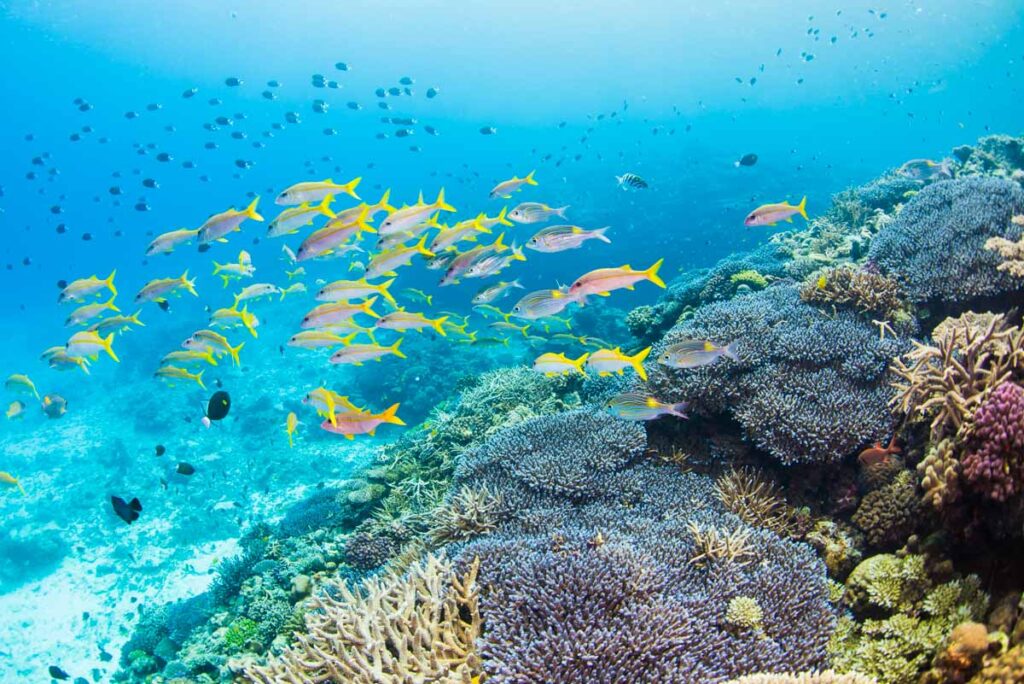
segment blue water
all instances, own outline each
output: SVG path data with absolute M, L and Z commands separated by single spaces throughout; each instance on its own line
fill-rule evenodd
M 100 632 L 116 654 L 122 598 L 133 591 L 189 594 L 189 546 L 230 542 L 248 525 L 319 482 L 346 477 L 353 464 L 372 459 L 378 442 L 326 436 L 298 400 L 321 382 L 344 389 L 376 410 L 408 399 L 410 424 L 423 418 L 427 401 L 447 396 L 456 377 L 532 360 L 533 349 L 454 347 L 427 335 L 414 344 L 405 374 L 398 358 L 358 369 L 328 367 L 323 356 L 281 347 L 313 301 L 309 295 L 252 305 L 262 322 L 258 339 L 236 330 L 229 337 L 246 343 L 241 370 L 221 366 L 206 372 L 236 398 L 233 419 L 208 431 L 198 424 L 208 393 L 186 383 L 170 389 L 151 377 L 159 358 L 207 321 L 204 307 L 230 306 L 230 291 L 211 275 L 211 261 L 230 261 L 246 248 L 258 270 L 253 281 L 288 285 L 280 246 L 299 239 L 265 239 L 265 224 L 251 222 L 206 253 L 182 247 L 169 256 L 144 257 L 145 246 L 159 232 L 200 225 L 209 215 L 262 196 L 259 209 L 268 220 L 279 210 L 271 201 L 285 186 L 304 180 L 364 178 L 357 191 L 370 202 L 390 187 L 393 205 L 433 198 L 442 186 L 458 220 L 528 200 L 569 207 L 570 221 L 585 227 L 610 226 L 611 245 L 591 241 L 575 252 L 537 254 L 508 271 L 530 291 L 569 282 L 589 269 L 626 264 L 642 269 L 663 257 L 665 280 L 765 242 L 777 228 L 744 229 L 743 216 L 761 203 L 807 198 L 810 213 L 825 209 L 832 194 L 916 157 L 937 158 L 990 132 L 1019 132 L 1024 54 L 1024 3 L 1011 1 L 785 2 L 510 3 L 398 2 L 177 2 L 173 10 L 157 3 L 0 1 L 0 93 L 0 196 L 3 374 L 28 373 L 40 389 L 67 398 L 69 415 L 53 422 L 36 411 L 0 427 L 0 470 L 17 474 L 29 495 L 0 491 L 0 530 L 17 537 L 60 529 L 62 574 L 5 577 L 7 635 L 64 628 L 67 634 L 38 645 L 0 643 L 0 680 L 19 681 L 67 648 L 107 676 L 112 665 L 96 661 L 89 635 Z M 90 376 L 49 370 L 38 354 L 68 338 L 57 282 L 116 270 L 121 309 L 131 314 L 130 298 L 150 278 L 198 275 L 199 298 L 172 299 L 170 312 L 142 306 L 143 327 L 117 338 L 120 365 L 101 357 Z M 133 579 L 112 581 L 84 620 L 47 623 L 10 597 L 16 591 L 75 581 L 74 558 L 124 566 Z M 435 295 L 430 311 L 467 313 L 481 280 L 443 289 L 419 261 L 401 271 L 395 288 L 418 288 Z M 173 463 L 153 462 L 157 443 L 216 474 L 204 481 L 159 483 Z M 140 496 L 147 517 L 129 530 L 107 510 L 109 494 Z M 534 170 L 540 184 L 502 202 L 486 196 L 495 182 Z M 342 261 L 306 262 L 306 284 L 358 275 Z M 605 303 L 620 315 L 660 294 L 645 284 Z M 289 410 L 303 417 L 297 448 L 288 451 L 282 425 Z M 381 117 L 414 117 L 414 135 L 399 139 Z M 629 171 L 648 180 L 648 190 L 623 192 L 614 178 Z M 235 502 L 229 521 L 205 522 L 210 505 Z M 412 95 L 375 96 L 407 76 Z M 739 168 L 732 163 L 748 152 L 760 156 L 756 166 Z M 534 227 L 517 226 L 506 237 L 524 242 Z M 221 115 L 235 122 L 211 132 L 202 127 Z M 313 87 L 313 74 L 338 82 L 338 89 Z M 151 565 L 142 577 L 133 564 L 149 554 Z M 70 585 L 69 591 L 101 591 L 94 585 Z M 329 104 L 326 114 L 312 110 L 317 98 Z M 301 124 L 285 124 L 287 112 L 298 112 Z M 401 434 L 388 425 L 379 438 Z M 76 97 L 93 106 L 81 113 Z

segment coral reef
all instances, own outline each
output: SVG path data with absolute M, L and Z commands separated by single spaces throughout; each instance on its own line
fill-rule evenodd
M 877 273 L 861 269 L 854 269 L 848 266 L 827 269 L 812 277 L 805 283 L 800 292 L 801 299 L 806 302 L 835 306 L 840 308 L 847 307 L 857 312 L 894 323 L 905 323 L 911 319 L 899 285 L 893 280 Z
M 852 522 L 864 533 L 869 544 L 877 548 L 893 548 L 902 544 L 920 522 L 921 501 L 916 489 L 914 480 L 910 471 L 902 471 L 892 482 L 864 496 L 857 510 L 852 517 Z
M 1024 389 L 1014 382 L 1003 382 L 993 389 L 974 413 L 972 428 L 967 439 L 967 447 L 961 461 L 963 478 L 967 486 L 991 500 L 1002 502 L 1020 493 L 1024 487 Z
M 430 555 L 423 562 L 415 565 L 403 576 L 393 574 L 366 580 L 352 590 L 343 583 L 328 587 L 309 600 L 311 609 L 306 614 L 306 631 L 296 642 L 265 664 L 245 667 L 244 676 L 247 681 L 275 684 L 281 682 L 328 681 L 358 684 L 400 684 L 414 679 L 435 682 L 467 684 L 480 673 L 480 660 L 474 644 L 481 632 L 481 617 L 478 609 L 477 562 L 469 563 L 465 573 L 455 572 L 448 560 Z
M 880 335 L 878 329 L 850 312 L 838 312 L 834 317 L 800 301 L 797 287 L 778 283 L 762 291 L 727 302 L 707 306 L 669 332 L 651 354 L 656 355 L 667 346 L 686 338 L 737 343 L 741 360 L 723 362 L 695 369 L 675 369 L 660 365 L 649 371 L 651 391 L 664 400 L 688 400 L 692 411 L 708 416 L 729 411 L 756 445 L 785 464 L 833 462 L 891 434 L 895 424 L 888 409 L 890 377 L 886 365 L 907 346 L 900 338 Z
M 876 679 L 858 674 L 838 674 L 830 670 L 829 671 L 794 674 L 757 674 L 745 676 L 728 682 L 725 684 L 878 684 Z
M 1012 684 L 1017 682 L 1024 681 L 1024 644 L 1019 644 L 996 657 L 986 660 L 982 669 L 975 677 L 970 680 L 971 684 Z
M 1021 288 L 1021 282 L 1009 274 L 998 270 L 999 256 L 984 247 L 987 238 L 1002 237 L 1014 240 L 1021 238 L 1021 227 L 1011 224 L 1011 217 L 1024 209 L 1024 192 L 1016 183 L 994 178 L 966 178 L 937 183 L 927 186 L 914 196 L 892 224 L 881 230 L 872 243 L 869 257 L 885 274 L 898 280 L 912 302 L 936 301 L 949 304 L 963 304 L 978 298 L 1012 292 Z
M 715 483 L 715 495 L 727 509 L 752 526 L 768 528 L 781 536 L 791 536 L 794 532 L 797 513 L 787 503 L 780 489 L 773 483 L 765 479 L 756 471 L 749 467 L 732 469 L 718 478 Z
M 499 512 L 502 508 L 501 497 L 492 493 L 485 487 L 478 489 L 463 486 L 458 492 L 448 498 L 444 505 L 438 508 L 432 516 L 434 520 L 430 532 L 433 543 L 440 545 L 464 541 L 494 531 L 498 522 Z

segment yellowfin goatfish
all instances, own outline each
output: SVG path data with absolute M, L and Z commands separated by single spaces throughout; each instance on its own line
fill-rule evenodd
M 23 496 L 27 495 L 19 480 L 7 472 L 0 472 L 0 484 L 14 487 L 18 489 Z
M 186 244 L 198 236 L 199 229 L 180 229 L 159 234 L 147 247 L 145 253 L 146 256 L 152 256 L 156 254 L 170 254 L 177 247 Z
M 10 419 L 18 418 L 22 416 L 24 412 L 25 406 L 24 402 L 18 400 L 14 400 L 9 405 L 5 413 L 6 417 Z
M 377 293 L 393 305 L 398 304 L 390 293 L 389 288 L 394 282 L 393 278 L 378 284 L 370 284 L 365 278 L 358 280 L 338 280 L 323 286 L 315 296 L 315 300 L 327 302 L 342 301 L 362 298 Z
M 425 247 L 427 235 L 423 235 L 420 241 L 412 246 L 395 248 L 375 255 L 367 266 L 365 278 L 370 279 L 386 275 L 394 275 L 394 270 L 400 266 L 409 265 L 414 255 L 419 254 L 430 258 L 435 255 Z
M 251 262 L 251 258 L 248 252 L 241 250 L 237 263 L 231 263 L 221 264 L 215 261 L 213 263 L 214 268 L 213 275 L 219 275 L 223 282 L 225 288 L 233 277 L 238 279 L 252 277 L 255 272 L 255 268 Z
M 518 326 L 508 321 L 495 321 L 497 322 L 490 323 L 488 327 L 499 330 L 503 330 L 516 331 L 520 333 L 526 338 L 528 335 L 529 324 Z
M 792 223 L 792 216 L 799 213 L 805 220 L 809 220 L 806 210 L 806 195 L 798 205 L 792 205 L 787 202 L 767 204 L 761 206 L 752 211 L 744 220 L 744 225 L 749 227 L 760 226 L 774 226 L 782 220 Z
M 411 329 L 420 331 L 424 328 L 431 327 L 441 336 L 448 336 L 443 326 L 448 316 L 443 316 L 436 319 L 428 319 L 423 314 L 404 311 L 400 309 L 377 319 L 375 326 L 382 329 L 399 330 L 407 330 Z
M 130 329 L 131 325 L 146 327 L 138 317 L 141 312 L 137 312 L 130 316 L 113 316 L 105 318 L 89 326 L 87 330 L 104 335 L 111 331 L 118 333 L 126 331 Z
M 332 224 L 345 225 L 355 222 L 357 218 L 365 213 L 365 220 L 372 221 L 378 212 L 384 211 L 392 212 L 397 209 L 389 204 L 390 190 L 386 190 L 378 203 L 371 205 L 365 203 L 336 212 L 336 216 L 328 222 L 328 226 Z
M 427 260 L 427 264 L 426 265 L 428 270 L 446 270 L 458 255 L 456 251 L 450 251 L 448 252 L 442 252 Z
M 305 202 L 296 207 L 290 207 L 284 210 L 269 223 L 267 231 L 267 237 L 278 237 L 296 233 L 299 227 L 311 225 L 315 217 L 323 215 L 334 219 L 335 213 L 328 207 L 333 201 L 333 196 L 326 196 L 319 204 L 311 205 Z
M 299 423 L 295 412 L 289 412 L 286 419 L 286 423 L 285 427 L 290 449 L 294 446 L 293 441 L 293 436 Z
M 235 306 L 218 309 L 212 312 L 209 323 L 211 327 L 235 327 L 240 324 L 245 327 L 254 338 L 259 336 L 255 329 L 260 323 L 258 318 L 248 310 L 247 306 L 240 310 Z
M 723 358 L 739 361 L 739 357 L 737 353 L 737 345 L 735 341 L 720 347 L 707 340 L 683 340 L 667 347 L 659 357 L 659 363 L 675 368 L 694 368 L 712 364 Z
M 300 267 L 292 271 L 284 271 L 289 280 L 306 274 L 305 267 Z
M 586 230 L 578 226 L 568 225 L 556 225 L 541 230 L 537 233 L 527 242 L 526 247 L 539 252 L 552 253 L 580 247 L 585 240 L 596 239 L 608 243 L 612 242 L 605 235 L 608 227 L 591 230 Z
M 303 404 L 314 406 L 319 416 L 328 418 L 329 422 L 334 423 L 337 410 L 341 409 L 347 412 L 359 413 L 361 409 L 352 404 L 348 398 L 324 387 L 320 387 L 306 394 L 302 401 Z
M 354 332 L 347 336 L 343 337 L 328 331 L 318 330 L 308 330 L 297 333 L 288 340 L 287 345 L 307 349 L 327 347 L 349 344 L 359 333 Z
M 21 374 L 12 374 L 5 380 L 5 389 L 12 392 L 30 394 L 34 395 L 36 399 L 41 398 L 33 381 L 27 375 Z
M 70 356 L 87 357 L 97 356 L 100 351 L 104 351 L 116 362 L 120 362 L 112 349 L 112 344 L 114 337 L 114 332 L 105 338 L 101 338 L 95 331 L 82 331 L 74 334 L 65 345 L 66 351 Z
M 203 351 L 193 350 L 176 350 L 165 355 L 160 361 L 160 365 L 172 365 L 176 363 L 181 364 L 203 363 L 204 362 L 217 367 L 218 363 L 212 352 L 208 350 Z
M 231 346 L 226 337 L 212 330 L 198 330 L 191 337 L 184 341 L 182 346 L 188 349 L 198 349 L 219 348 L 230 355 L 235 365 L 240 365 L 240 360 L 238 354 L 245 343 L 241 343 L 235 347 Z
M 633 356 L 623 354 L 620 348 L 610 349 L 600 349 L 592 353 L 587 361 L 588 368 L 598 373 L 599 377 L 605 377 L 615 373 L 622 375 L 627 367 L 633 368 L 641 380 L 647 381 L 647 376 L 642 364 L 651 351 L 651 347 L 647 347 Z
M 441 287 L 458 283 L 460 278 L 478 261 L 490 255 L 501 253 L 509 248 L 503 243 L 504 233 L 501 233 L 490 245 L 482 245 L 457 255 L 448 265 L 446 272 L 439 283 Z
M 378 298 L 372 297 L 363 302 L 356 304 L 345 302 L 331 302 L 320 305 L 311 310 L 303 319 L 300 327 L 306 329 L 323 327 L 341 321 L 349 319 L 360 313 L 376 318 L 380 318 L 372 309 L 372 305 Z
M 121 312 L 114 304 L 115 297 L 112 296 L 107 302 L 83 305 L 74 310 L 65 321 L 65 326 L 82 325 L 103 314 L 103 312 L 108 310 L 116 312 Z
M 88 375 L 90 372 L 88 366 L 88 361 L 83 357 L 70 355 L 62 348 L 59 352 L 55 353 L 48 357 L 48 364 L 50 368 L 60 371 L 65 371 L 79 369 Z
M 406 425 L 396 414 L 400 404 L 396 403 L 381 413 L 375 414 L 365 412 L 337 414 L 335 423 L 327 419 L 321 424 L 321 428 L 331 433 L 344 435 L 347 439 L 353 439 L 356 434 L 367 434 L 374 436 L 378 426 L 385 423 L 399 425 Z
M 415 226 L 427 220 L 430 215 L 438 211 L 453 212 L 457 210 L 445 201 L 443 187 L 439 192 L 435 203 L 427 204 L 423 202 L 422 193 L 417 204 L 399 209 L 389 214 L 379 226 L 380 235 L 408 232 Z
M 484 228 L 478 224 L 474 220 L 461 223 L 449 228 L 441 226 L 439 232 L 431 243 L 429 249 L 433 252 L 437 252 L 448 249 L 454 249 L 457 242 L 470 241 L 475 242 L 478 238 L 478 234 L 488 234 L 492 232 L 488 229 Z
M 514 288 L 523 288 L 523 285 L 517 279 L 509 282 L 502 281 L 498 283 L 486 286 L 477 292 L 471 300 L 473 304 L 477 305 L 489 303 L 505 297 Z
M 234 308 L 241 302 L 280 294 L 281 290 L 275 285 L 268 283 L 256 283 L 247 286 L 234 295 Z
M 113 295 L 117 296 L 117 291 L 113 283 L 116 273 L 114 269 L 106 279 L 100 279 L 94 275 L 87 278 L 74 280 L 63 288 L 58 298 L 58 303 L 80 300 L 88 296 L 96 293 L 105 288 Z
M 526 257 L 524 256 L 521 248 L 514 244 L 510 246 L 510 253 L 505 255 L 489 254 L 479 258 L 464 271 L 463 277 L 468 279 L 473 278 L 483 278 L 498 274 L 506 268 L 514 261 L 525 261 Z
M 521 319 L 534 320 L 549 317 L 560 313 L 572 303 L 579 303 L 578 298 L 569 293 L 565 288 L 534 291 L 523 296 L 512 308 L 511 315 Z
M 670 415 L 682 418 L 687 418 L 685 411 L 687 407 L 686 401 L 673 404 L 661 402 L 657 399 L 641 393 L 623 393 L 612 397 L 605 402 L 604 406 L 606 410 L 614 416 L 625 420 L 642 421 L 653 420 L 666 415 Z
M 205 371 L 200 371 L 197 373 L 191 373 L 180 367 L 169 365 L 159 368 L 154 374 L 155 377 L 171 380 L 188 380 L 197 383 L 202 389 L 206 389 L 205 385 L 203 382 L 202 377 Z
M 557 353 L 547 352 L 537 357 L 533 364 L 532 369 L 543 374 L 548 377 L 576 372 L 585 375 L 584 365 L 589 355 L 585 353 L 575 360 L 570 359 L 563 353 Z
M 347 223 L 342 223 L 338 221 L 331 221 L 324 227 L 310 234 L 301 244 L 296 255 L 296 261 L 303 261 L 320 256 L 344 243 L 355 235 L 357 241 L 361 232 L 377 232 L 366 223 L 367 209 L 364 208 L 354 221 Z
M 405 288 L 400 292 L 405 298 L 417 303 L 424 304 L 428 306 L 432 306 L 432 296 L 418 289 L 412 288 Z
M 581 301 L 587 296 L 595 294 L 605 296 L 613 290 L 624 289 L 632 290 L 637 282 L 647 280 L 662 288 L 667 286 L 657 274 L 664 260 L 660 259 L 646 270 L 637 271 L 632 269 L 628 264 L 621 267 L 597 269 L 589 272 L 577 279 L 569 289 L 569 294 Z
M 154 301 L 160 302 L 166 299 L 167 295 L 180 289 L 184 289 L 194 296 L 198 296 L 195 286 L 195 279 L 188 279 L 188 269 L 179 278 L 167 278 L 151 280 L 139 291 L 134 300 L 136 304 Z
M 525 224 L 544 222 L 555 216 L 565 219 L 565 213 L 570 206 L 565 206 L 558 208 L 553 208 L 543 203 L 535 202 L 524 202 L 516 206 L 507 216 L 516 223 Z
M 485 232 L 490 232 L 489 228 L 493 228 L 496 225 L 502 225 L 510 227 L 515 225 L 506 218 L 507 207 L 503 207 L 497 216 L 489 217 L 482 213 L 471 221 L 486 229 Z
M 511 198 L 512 193 L 520 190 L 523 185 L 539 185 L 534 178 L 534 171 L 532 171 L 522 178 L 513 176 L 513 178 L 498 183 L 490 192 L 489 196 L 491 199 L 502 198 L 507 199 Z
M 239 211 L 232 208 L 209 217 L 198 230 L 199 242 L 205 244 L 221 239 L 227 234 L 234 231 L 240 231 L 240 224 L 247 219 L 251 219 L 262 222 L 264 218 L 255 211 L 259 201 L 258 195 L 248 206 L 245 210 Z
M 388 355 L 393 355 L 399 358 L 407 358 L 399 349 L 401 338 L 392 345 L 384 346 L 373 344 L 349 344 L 344 348 L 333 353 L 328 362 L 334 364 L 349 364 L 361 367 L 365 361 L 374 360 L 381 361 L 382 357 Z
M 344 184 L 336 184 L 329 178 L 322 181 L 313 181 L 297 183 L 289 187 L 279 194 L 275 200 L 276 204 L 281 206 L 296 205 L 309 202 L 319 202 L 327 197 L 343 193 L 352 197 L 357 200 L 361 199 L 354 191 L 361 181 L 362 177 L 357 177 Z
M 288 294 L 299 294 L 307 291 L 306 284 L 299 282 L 298 283 L 294 283 L 285 288 L 280 289 L 280 299 L 283 301 Z

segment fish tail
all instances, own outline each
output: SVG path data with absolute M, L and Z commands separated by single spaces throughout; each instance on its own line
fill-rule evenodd
M 427 257 L 432 257 L 436 255 L 425 247 L 426 243 L 427 236 L 428 235 L 424 234 L 416 245 L 415 250 L 420 254 Z
M 194 379 L 201 388 L 205 390 L 206 387 L 203 381 L 202 377 L 206 370 L 202 370 L 195 374 Z
M 119 363 L 120 361 L 114 352 L 112 348 L 112 344 L 114 339 L 114 334 L 112 331 L 107 338 L 101 340 L 104 349 L 108 354 L 114 361 Z
M 662 258 L 645 271 L 644 272 L 645 277 L 656 285 L 662 288 L 666 288 L 666 284 L 664 282 L 658 275 L 658 271 L 663 263 L 664 259 Z
M 183 287 L 194 296 L 199 296 L 195 288 L 195 278 L 189 279 L 188 276 L 188 270 L 186 269 L 182 275 L 180 280 Z
M 433 295 L 425 295 L 427 305 L 432 307 L 432 303 Z
M 363 302 L 361 306 L 360 305 L 360 310 L 364 313 L 375 318 L 379 318 L 381 317 L 372 310 L 372 306 L 376 301 L 378 297 L 371 297 Z
M 535 186 L 539 184 L 534 178 L 535 170 L 531 170 L 523 180 L 524 180 L 526 184 Z
M 239 351 L 244 347 L 245 343 L 243 342 L 235 347 L 228 346 L 228 350 L 232 359 L 234 364 L 240 366 Z
M 356 187 L 361 183 L 362 177 L 356 177 L 343 186 L 345 192 L 355 199 L 360 200 L 362 199 L 357 195 L 355 191 Z
M 606 243 L 611 243 L 611 240 L 606 236 L 606 232 L 610 226 L 606 226 L 604 227 L 593 231 L 593 236 L 598 239 Z
M 335 218 L 336 214 L 329 208 L 334 199 L 334 195 L 326 195 L 318 206 L 319 213 L 326 215 L 330 218 Z
M 514 225 L 511 221 L 506 218 L 506 216 L 508 209 L 507 207 L 503 207 L 497 217 L 497 224 L 504 225 L 510 227 Z
M 521 333 L 524 337 L 528 337 L 528 334 L 529 324 L 525 324 L 519 329 Z
M 211 351 L 207 351 L 203 357 L 210 365 L 217 366 L 218 363 L 215 357 Z
M 105 303 L 104 308 L 111 310 L 115 312 L 120 312 L 120 310 L 114 303 L 116 295 L 112 295 L 110 299 Z
M 215 261 L 213 262 L 212 262 L 214 267 L 213 274 L 213 275 L 217 275 L 220 271 L 224 269 L 224 265 L 221 264 Z
M 430 322 L 434 328 L 442 337 L 446 337 L 446 333 L 443 327 L 444 322 L 448 320 L 448 316 L 443 316 Z
M 400 405 L 399 403 L 395 403 L 383 412 L 379 417 L 384 422 L 403 426 L 406 424 L 397 415 L 397 411 Z
M 397 307 L 397 303 L 393 296 L 389 293 L 389 288 L 394 282 L 396 278 L 392 278 L 376 286 L 376 290 L 391 304 Z
M 293 448 L 294 444 L 293 443 L 293 436 L 291 432 L 288 432 L 287 435 L 289 444 L 289 448 Z
M 576 369 L 581 374 L 585 375 L 584 366 L 586 362 L 590 355 L 589 353 L 583 353 L 579 358 L 571 362 Z
M 566 205 L 556 209 L 554 211 L 555 214 L 564 219 L 566 218 L 565 213 L 570 207 L 570 205 Z
M 398 357 L 404 359 L 408 357 L 398 349 L 402 341 L 402 338 L 400 338 L 389 348 L 392 354 Z
M 806 203 L 807 199 L 806 194 L 802 199 L 800 203 L 796 208 L 801 215 L 805 220 L 809 220 L 808 215 L 806 211 Z
M 685 412 L 689 404 L 685 401 L 670 405 L 670 414 L 676 416 L 680 418 L 689 418 Z
M 113 283 L 116 273 L 116 269 L 114 269 L 107 278 L 103 281 L 105 285 L 114 297 L 118 294 L 117 290 Z
M 138 318 L 141 312 L 141 310 L 134 313 L 133 315 L 129 317 L 129 321 L 141 327 L 145 327 L 145 324 Z
M 730 359 L 734 361 L 740 361 L 740 358 L 738 354 L 738 341 L 734 340 L 727 345 L 723 349 L 723 355 Z
M 502 241 L 504 237 L 504 233 L 500 233 L 498 237 L 490 246 L 490 247 L 494 248 L 495 252 L 499 253 L 507 249 L 507 245 L 505 245 Z
M 244 211 L 243 214 L 249 218 L 258 221 L 263 221 L 264 219 L 256 210 L 260 197 L 257 195 Z
M 390 189 L 386 189 L 380 200 L 375 206 L 375 208 L 387 211 L 391 213 L 397 210 L 395 207 L 389 204 L 390 194 Z
M 651 350 L 650 345 L 648 347 L 642 350 L 635 355 L 629 358 L 629 362 L 641 379 L 641 380 L 646 381 L 647 377 L 645 370 L 643 366 L 643 362 L 648 356 Z
M 441 188 L 437 199 L 435 204 L 439 210 L 447 211 L 451 212 L 455 212 L 457 210 L 452 206 L 445 202 L 444 193 L 444 188 Z

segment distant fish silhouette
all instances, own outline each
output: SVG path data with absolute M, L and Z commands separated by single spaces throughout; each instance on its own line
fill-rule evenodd
M 138 498 L 134 498 L 129 502 L 125 502 L 125 500 L 116 496 L 112 496 L 111 501 L 114 511 L 121 519 L 130 524 L 139 518 L 139 513 L 143 510 Z

